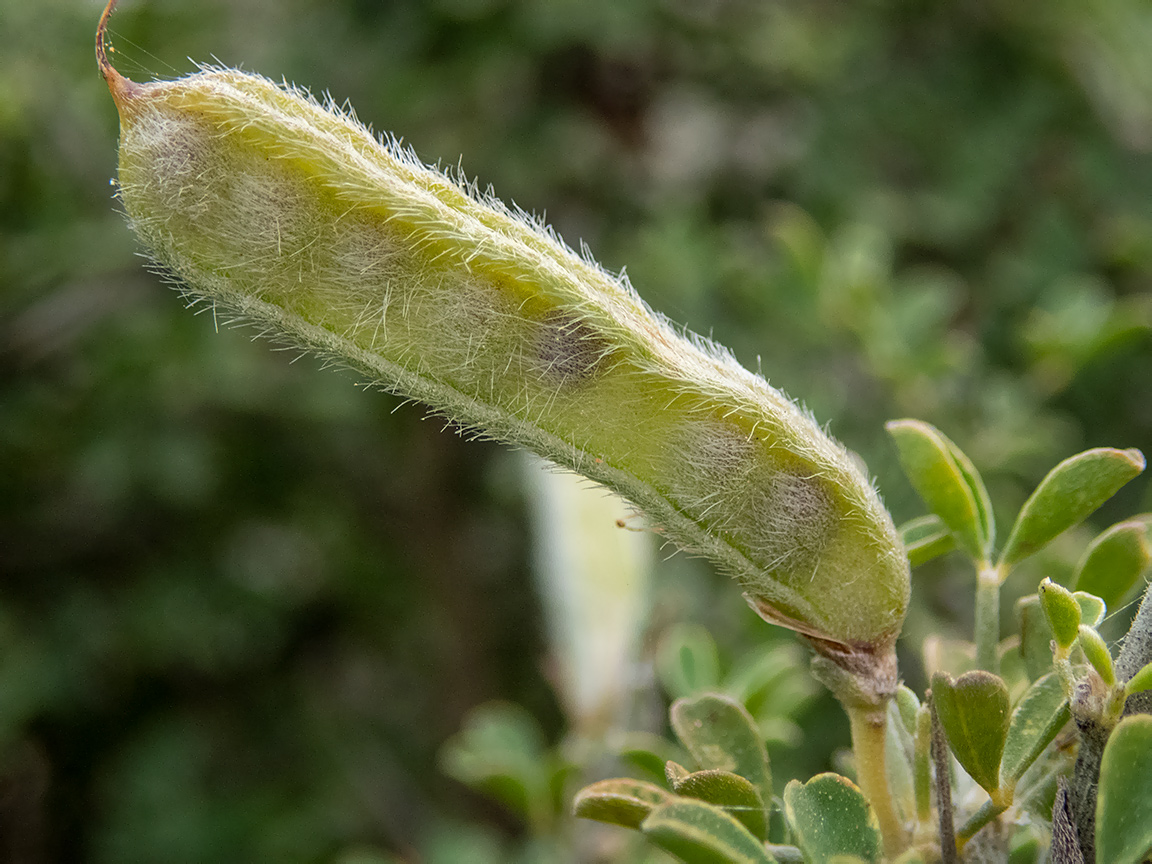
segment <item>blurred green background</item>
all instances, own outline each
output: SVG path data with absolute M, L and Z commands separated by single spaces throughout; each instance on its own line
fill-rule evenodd
M 112 196 L 118 118 L 93 62 L 96 0 L 0 1 L 0 636 L 0 860 L 16 862 L 302 862 L 562 860 L 563 852 L 523 852 L 534 840 L 518 816 L 448 776 L 437 753 L 475 707 L 495 698 L 523 705 L 550 744 L 570 725 L 549 683 L 550 645 L 532 575 L 528 504 L 519 457 L 491 444 L 466 442 L 392 396 L 355 387 L 356 376 L 327 370 L 192 313 L 147 270 Z M 111 24 L 117 67 L 133 79 L 180 76 L 212 58 L 349 100 L 362 120 L 404 138 L 425 161 L 454 165 L 552 223 L 571 244 L 585 239 L 607 268 L 626 272 L 655 309 L 732 347 L 740 359 L 801 400 L 867 462 L 898 521 L 921 513 L 883 434 L 885 419 L 913 415 L 942 427 L 983 470 L 1004 525 L 1049 466 L 1086 446 L 1152 447 L 1152 7 L 1140 0 L 979 2 L 773 0 L 339 0 L 126 0 Z M 724 578 L 683 557 L 657 563 L 645 657 L 671 622 L 699 621 L 713 632 L 725 664 L 764 641 L 792 641 L 754 618 Z M 918 643 L 929 633 L 970 635 L 972 576 L 949 557 L 918 572 L 904 660 L 909 683 L 922 687 Z M 827 768 L 847 725 L 825 698 L 799 700 L 791 719 L 802 734 L 771 747 L 777 784 Z M 1003 607 L 1008 632 L 1012 597 L 1067 573 L 1093 529 L 1082 527 L 1014 576 Z M 1095 530 L 1150 505 L 1140 480 L 1095 517 Z M 657 718 L 664 694 L 640 676 L 637 687 Z

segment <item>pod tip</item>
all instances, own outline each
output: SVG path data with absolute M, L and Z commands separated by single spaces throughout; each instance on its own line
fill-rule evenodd
M 107 56 L 112 49 L 108 46 L 107 31 L 109 19 L 117 4 L 117 0 L 109 0 L 100 17 L 96 33 L 96 56 L 98 67 L 108 86 L 111 94 L 118 108 L 122 107 L 127 100 L 139 86 L 122 75 L 115 69 Z

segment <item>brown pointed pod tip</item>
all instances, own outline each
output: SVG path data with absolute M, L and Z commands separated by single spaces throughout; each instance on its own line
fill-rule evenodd
M 117 4 L 117 0 L 109 0 L 99 20 L 96 35 L 96 56 L 99 69 L 107 84 L 118 109 L 122 113 L 130 98 L 140 89 L 140 85 L 121 75 L 112 65 L 108 58 L 107 29 L 111 15 Z

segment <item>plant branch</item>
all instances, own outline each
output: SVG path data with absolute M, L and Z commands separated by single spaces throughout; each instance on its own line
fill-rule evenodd
M 989 800 L 976 811 L 961 827 L 957 833 L 957 838 L 962 848 L 970 840 L 982 829 L 1007 809 L 1007 805 Z
M 812 661 L 812 673 L 831 691 L 844 708 L 849 717 L 858 784 L 876 814 L 887 856 L 894 858 L 909 847 L 909 832 L 897 812 L 888 779 L 886 759 L 886 744 L 889 701 L 895 696 L 898 682 L 894 645 L 886 644 L 871 650 L 855 650 L 845 646 L 814 639 L 808 639 L 817 652 Z
M 1001 574 L 1000 568 L 992 566 L 981 566 L 978 575 L 975 606 L 975 630 L 976 658 L 977 668 L 999 675 L 1000 594 Z
M 1052 822 L 1053 830 L 1050 857 L 1051 864 L 1084 864 L 1084 859 L 1081 851 L 1078 834 L 1071 813 L 1067 781 L 1063 776 L 1058 779 L 1057 793 L 1054 805 Z
M 851 728 L 852 744 L 855 757 L 858 784 L 875 811 L 880 827 L 886 852 L 890 857 L 899 854 L 907 845 L 907 832 L 896 811 L 889 786 L 886 767 L 887 712 L 872 710 L 859 706 L 846 706 Z
M 1090 679 L 1084 679 L 1075 687 L 1071 701 L 1072 714 L 1079 731 L 1080 743 L 1072 778 L 1068 791 L 1068 808 L 1078 833 L 1082 855 L 1086 864 L 1095 864 L 1095 821 L 1099 772 L 1104 750 L 1116 720 L 1100 714 L 1097 705 L 1100 701 L 1093 692 Z M 1152 585 L 1146 589 L 1141 606 L 1124 640 L 1116 665 L 1118 679 L 1122 684 L 1152 658 Z M 1152 700 L 1147 699 L 1151 690 L 1128 697 L 1124 714 L 1152 711 Z
M 1095 815 L 1100 767 L 1104 750 L 1111 732 L 1111 727 L 1106 727 L 1091 717 L 1076 716 L 1074 711 L 1074 719 L 1078 728 L 1080 741 L 1072 778 L 1069 788 L 1069 809 L 1078 834 L 1082 856 L 1086 864 L 1095 864 Z
M 931 714 L 931 750 L 935 767 L 939 828 L 942 864 L 958 864 L 958 856 L 955 839 L 951 795 L 951 788 L 948 758 L 948 747 L 943 729 L 937 715 L 930 690 L 928 696 Z

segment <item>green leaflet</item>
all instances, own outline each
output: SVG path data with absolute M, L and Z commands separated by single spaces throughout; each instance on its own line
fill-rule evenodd
M 1103 639 L 1093 628 L 1082 625 L 1079 628 L 1079 642 L 1086 658 L 1100 676 L 1104 683 L 1110 687 L 1116 683 L 1115 671 L 1111 655 Z
M 912 485 L 931 510 L 947 527 L 960 545 L 979 563 L 990 557 L 994 534 L 991 506 L 983 483 L 976 469 L 958 447 L 934 427 L 921 421 L 907 419 L 888 422 L 886 426 L 897 447 L 902 465 Z
M 1087 626 L 1096 627 L 1102 622 L 1107 611 L 1106 606 L 1101 598 L 1082 591 L 1077 591 L 1072 594 L 1080 608 L 1080 621 Z
M 651 841 L 690 864 L 773 864 L 774 860 L 763 845 L 742 824 L 722 810 L 704 802 L 691 799 L 676 799 L 658 807 L 643 821 L 641 829 Z
M 519 705 L 501 702 L 491 702 L 480 706 L 470 713 L 462 730 L 446 742 L 440 753 L 440 762 L 445 773 L 470 786 L 484 789 L 520 815 L 530 819 L 550 809 L 553 766 L 541 731 L 534 718 Z
M 767 828 L 765 803 L 758 788 L 745 778 L 735 773 L 718 769 L 710 769 L 691 773 L 676 780 L 673 786 L 677 795 L 702 800 L 719 807 L 737 819 L 759 840 L 765 840 Z
M 750 781 L 760 793 L 762 801 L 767 802 L 772 799 L 772 782 L 766 748 L 753 719 L 742 705 L 728 697 L 717 694 L 704 694 L 696 697 L 677 700 L 670 709 L 672 727 L 678 737 L 702 769 L 717 769 L 734 772 Z
M 1134 449 L 1097 448 L 1080 453 L 1063 461 L 1050 471 L 1022 507 L 1000 557 L 1000 567 L 1009 568 L 1041 548 L 1064 531 L 1085 519 L 1124 485 L 1142 472 L 1145 466 L 1144 454 Z
M 955 537 L 940 517 L 933 513 L 906 522 L 898 529 L 905 547 L 905 551 L 913 568 L 927 562 L 954 549 L 956 545 Z
M 1049 673 L 1033 683 L 1012 712 L 1006 737 L 1000 770 L 1003 785 L 1013 787 L 1026 770 L 1030 767 L 1070 719 L 1068 703 L 1058 676 L 1054 673 Z
M 1046 578 L 1042 582 L 1039 588 L 1040 601 L 1056 641 L 1060 648 L 1067 651 L 1076 639 L 1081 621 L 1081 608 L 1075 597 L 1068 590 Z
M 1020 651 L 1029 680 L 1035 681 L 1052 669 L 1053 662 L 1053 654 L 1050 646 L 1053 639 L 1053 634 L 1039 596 L 1031 595 L 1018 599 L 1015 609 L 1020 629 Z
M 883 860 L 879 824 L 871 807 L 855 784 L 840 775 L 825 773 L 816 776 L 804 784 L 794 780 L 787 785 L 784 795 L 786 817 L 808 864 L 831 864 L 838 856 L 853 856 L 871 864 Z
M 671 800 L 674 796 L 666 790 L 652 783 L 625 778 L 603 780 L 586 787 L 576 795 L 573 805 L 574 815 L 580 817 L 637 829 L 656 807 Z
M 1118 523 L 1110 527 L 1092 541 L 1078 565 L 1072 583 L 1075 589 L 1099 596 L 1109 607 L 1116 608 L 1152 563 L 1152 546 L 1149 541 L 1149 521 L 1152 517 L 1147 515 Z
M 623 761 L 651 779 L 663 781 L 665 777 L 665 766 L 670 761 L 682 761 L 687 757 L 680 748 L 666 738 L 649 732 L 634 731 L 625 734 L 618 753 Z
M 1138 670 L 1126 684 L 1126 690 L 1129 695 L 1152 689 L 1152 662 Z
M 1112 864 L 1139 864 L 1152 849 L 1152 768 L 1152 715 L 1133 715 L 1123 719 L 1113 731 L 1105 748 L 1100 770 L 1096 816 L 1096 847 L 1097 861 Z
M 974 670 L 954 680 L 945 673 L 936 673 L 932 680 L 932 694 L 936 709 L 954 755 L 971 777 L 994 798 L 999 789 L 1000 766 L 1010 722 L 1008 689 L 1001 678 L 988 672 Z
M 660 640 L 655 657 L 655 669 L 662 685 L 669 695 L 675 698 L 686 697 L 717 688 L 719 681 L 719 659 L 715 642 L 706 629 L 697 624 L 681 623 L 669 628 Z

